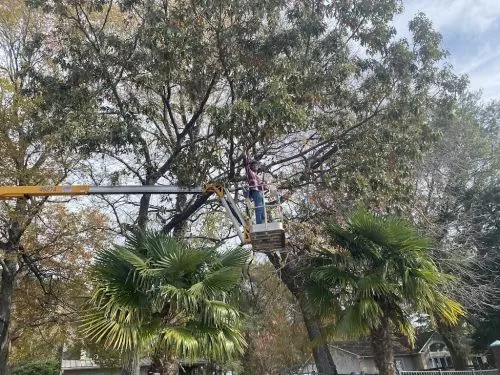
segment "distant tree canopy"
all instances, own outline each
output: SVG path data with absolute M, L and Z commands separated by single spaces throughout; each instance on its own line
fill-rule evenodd
M 415 197 L 408 211 L 412 213 L 413 219 L 437 241 L 432 256 L 442 269 L 456 276 L 458 281 L 448 293 L 461 302 L 468 312 L 466 322 L 454 327 L 438 326 L 439 331 L 444 338 L 452 356 L 455 368 L 468 369 L 468 355 L 472 351 L 470 333 L 476 329 L 476 350 L 485 351 L 493 340 L 483 328 L 489 324 L 494 325 L 500 304 L 500 291 L 498 282 L 499 254 L 498 240 L 499 236 L 498 168 L 500 163 L 499 122 L 499 102 L 481 103 L 479 95 L 469 93 L 459 96 L 452 116 L 438 117 L 433 120 L 442 123 L 443 136 L 426 151 L 421 164 L 416 167 Z

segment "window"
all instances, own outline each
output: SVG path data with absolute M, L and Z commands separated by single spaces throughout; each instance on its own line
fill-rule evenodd
M 447 351 L 447 348 L 445 344 L 444 343 L 436 342 L 434 343 L 432 343 L 429 347 L 429 351 L 432 352 L 436 352 Z

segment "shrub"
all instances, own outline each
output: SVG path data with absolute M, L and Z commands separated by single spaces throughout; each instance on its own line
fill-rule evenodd
M 12 370 L 12 375 L 58 375 L 60 370 L 60 365 L 57 361 L 53 360 L 47 360 L 45 361 L 41 361 L 33 362 L 17 366 Z

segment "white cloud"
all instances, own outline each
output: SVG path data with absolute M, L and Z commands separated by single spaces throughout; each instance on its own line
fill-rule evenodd
M 443 36 L 443 47 L 450 52 L 449 62 L 454 66 L 457 73 L 466 74 L 470 77 L 470 87 L 474 90 L 483 90 L 483 98 L 488 99 L 500 98 L 500 0 L 404 0 L 404 12 L 395 18 L 394 23 L 400 36 L 409 36 L 408 23 L 419 11 L 425 13 L 432 22 L 434 26 Z
M 460 55 L 454 55 L 453 50 L 449 59 L 457 72 L 461 74 L 466 74 L 469 76 L 470 86 L 473 90 L 483 90 L 483 98 L 487 100 L 496 98 L 500 100 L 500 49 L 491 41 L 485 40 L 482 45 L 477 46 L 477 52 L 471 53 L 465 53 L 461 51 Z
M 471 35 L 481 33 L 500 23 L 500 1 L 496 0 L 477 0 L 473 1 L 467 0 L 409 0 L 404 2 L 405 9 L 403 14 L 397 17 L 396 23 L 400 26 L 406 26 L 408 21 L 417 13 L 421 11 L 428 15 L 438 30 L 442 30 L 450 28 L 461 33 Z
M 480 70 L 486 66 L 490 65 L 495 63 L 500 56 L 500 49 L 492 48 L 490 44 L 486 44 L 488 45 L 481 46 L 480 51 L 472 56 L 470 60 L 459 60 L 451 56 L 451 60 L 455 62 L 455 66 L 459 73 L 466 73 L 466 74 Z
M 490 63 L 486 64 L 485 63 L 481 69 L 476 69 L 470 72 L 464 72 L 469 75 L 470 83 L 470 87 L 474 90 L 481 90 L 483 93 L 483 99 L 487 100 L 492 99 L 500 99 L 500 62 L 495 61 Z

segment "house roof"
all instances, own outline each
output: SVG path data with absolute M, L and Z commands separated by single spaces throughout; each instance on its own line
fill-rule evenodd
M 96 369 L 101 368 L 99 364 L 95 363 L 92 359 L 71 360 L 67 360 L 63 359 L 61 363 L 61 370 L 67 370 L 65 371 L 73 370 L 92 369 Z M 140 366 L 148 366 L 151 364 L 151 360 L 149 358 L 145 358 L 140 360 Z
M 432 331 L 429 331 L 425 332 L 418 332 L 417 335 L 416 339 L 415 348 L 421 351 L 425 348 L 424 347 L 428 342 L 435 334 L 437 332 Z
M 82 369 L 99 368 L 99 365 L 94 362 L 95 361 L 89 360 L 62 360 L 61 367 L 62 370 L 69 369 Z
M 357 356 L 364 357 L 373 357 L 374 355 L 370 340 L 367 337 L 355 340 L 336 340 L 330 343 L 330 347 L 339 349 Z M 393 342 L 394 355 L 406 355 L 418 353 L 435 332 L 419 332 L 416 337 L 415 348 L 412 348 L 406 337 L 396 337 Z

